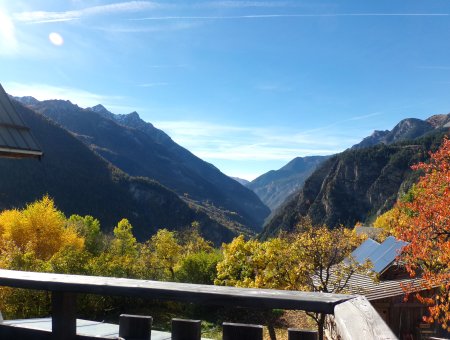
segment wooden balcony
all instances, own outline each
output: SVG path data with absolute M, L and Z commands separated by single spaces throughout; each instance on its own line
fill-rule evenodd
M 268 309 L 300 310 L 330 314 L 332 325 L 332 337 L 342 339 L 396 339 L 396 337 L 367 300 L 363 296 L 324 293 L 242 288 L 154 281 L 106 277 L 55 274 L 4 270 L 0 270 L 0 286 L 49 291 L 52 296 L 52 330 L 51 339 L 65 340 L 80 339 L 76 334 L 77 325 L 76 314 L 76 295 L 80 293 L 95 294 L 113 296 L 125 296 L 194 303 L 197 304 Z M 3 339 L 1 332 L 0 327 L 0 338 Z

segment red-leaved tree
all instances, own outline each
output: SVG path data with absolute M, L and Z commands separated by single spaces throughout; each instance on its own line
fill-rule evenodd
M 404 223 L 398 224 L 394 231 L 398 238 L 409 242 L 409 246 L 405 246 L 402 257 L 407 269 L 412 277 L 422 276 L 424 280 L 424 288 L 428 289 L 435 288 L 436 292 L 433 297 L 417 294 L 418 299 L 429 306 L 430 316 L 424 319 L 429 322 L 438 321 L 446 329 L 450 329 L 450 141 L 446 136 L 441 146 L 436 152 L 430 154 L 429 162 L 416 164 L 413 169 L 424 173 L 410 193 L 409 198 L 398 202 L 397 206 L 402 212 L 405 218 Z

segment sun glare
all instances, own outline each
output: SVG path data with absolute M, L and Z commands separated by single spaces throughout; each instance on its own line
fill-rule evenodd
M 59 33 L 53 32 L 49 34 L 49 40 L 52 44 L 56 46 L 60 46 L 64 44 L 64 40 L 62 36 Z
M 0 8 L 0 55 L 2 52 L 7 54 L 13 52 L 14 49 L 16 49 L 17 45 L 14 32 L 14 26 L 12 21 L 10 18 L 2 8 Z

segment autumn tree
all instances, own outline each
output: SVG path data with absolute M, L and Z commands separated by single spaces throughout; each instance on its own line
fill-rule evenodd
M 343 227 L 336 228 L 331 230 L 325 226 L 315 227 L 307 223 L 306 226 L 303 226 L 304 231 L 292 235 L 292 244 L 301 249 L 299 254 L 307 275 L 304 277 L 307 290 L 319 292 L 332 293 L 348 293 L 348 282 L 355 273 L 359 273 L 372 275 L 371 269 L 372 265 L 370 262 L 362 264 L 356 262 L 350 256 L 351 252 L 360 245 L 363 239 L 356 235 L 354 231 Z M 326 315 L 322 313 L 307 313 L 318 324 L 319 339 L 323 339 L 323 330 Z
M 0 267 L 6 269 L 55 272 L 80 272 L 83 264 L 83 257 L 79 255 L 84 252 L 84 238 L 79 236 L 74 228 L 66 225 L 66 219 L 62 212 L 58 210 L 50 197 L 44 195 L 42 199 L 28 205 L 23 209 L 6 210 L 0 213 Z M 31 315 L 39 316 L 47 314 L 50 303 L 48 294 L 27 290 L 11 289 L 3 286 L 0 290 L 0 309 L 9 316 L 24 317 Z
M 175 274 L 176 268 L 182 256 L 182 248 L 178 240 L 174 231 L 170 231 L 166 229 L 160 229 L 156 234 L 152 236 L 150 240 L 145 243 L 142 248 L 141 261 L 145 261 L 144 262 L 142 267 L 147 271 L 144 275 L 152 279 L 164 281 L 175 281 Z
M 89 271 L 95 275 L 118 277 L 141 278 L 142 267 L 140 268 L 141 263 L 139 262 L 140 254 L 140 246 L 137 241 L 132 232 L 133 227 L 127 219 L 122 219 L 113 230 L 113 238 L 108 241 L 105 251 L 100 254 L 96 257 L 92 257 L 89 262 Z
M 84 239 L 78 235 L 74 229 L 66 225 L 66 220 L 61 211 L 57 210 L 53 200 L 46 195 L 40 200 L 28 205 L 24 210 L 15 210 L 17 209 L 3 211 L 0 215 L 0 252 L 7 253 L 6 248 L 11 247 L 16 248 L 24 254 L 30 253 L 38 260 L 46 261 L 63 248 L 70 247 L 76 249 L 82 249 L 84 246 Z
M 426 281 L 423 285 L 424 289 L 437 288 L 436 296 L 429 298 L 416 294 L 419 300 L 429 305 L 430 316 L 425 320 L 431 322 L 436 321 L 440 323 L 444 329 L 450 329 L 450 196 L 450 140 L 446 137 L 443 141 L 441 147 L 435 152 L 430 154 L 430 160 L 426 163 L 420 163 L 412 167 L 415 170 L 423 173 L 413 190 L 406 198 L 398 202 L 395 208 L 401 212 L 401 217 L 404 221 L 394 228 L 394 232 L 397 237 L 410 243 L 402 250 L 402 260 L 411 276 L 416 277 L 420 276 Z
M 203 238 L 200 233 L 200 224 L 195 221 L 191 223 L 190 227 L 180 232 L 177 232 L 176 236 L 180 244 L 183 248 L 183 253 L 186 255 L 203 252 L 206 253 L 212 252 L 214 249 L 211 241 L 208 241 Z
M 85 242 L 85 247 L 87 251 L 93 255 L 98 255 L 105 250 L 106 246 L 106 240 L 105 236 L 101 231 L 100 221 L 89 215 L 82 217 L 84 216 L 76 215 L 77 214 L 70 216 L 67 222 L 67 225 L 74 229 L 78 235 L 84 238 Z
M 217 264 L 221 261 L 222 257 L 221 252 L 213 247 L 212 242 L 205 240 L 201 235 L 199 229 L 200 226 L 198 222 L 193 222 L 189 228 L 177 233 L 177 238 L 182 250 L 182 253 L 178 260 L 175 270 L 175 277 L 177 281 L 202 284 L 213 284 L 217 274 Z
M 218 274 L 215 283 L 219 284 L 245 287 L 316 291 L 332 293 L 345 293 L 350 277 L 357 272 L 368 272 L 370 264 L 361 265 L 348 258 L 352 250 L 360 244 L 362 240 L 352 231 L 344 228 L 329 229 L 325 226 L 313 227 L 309 221 L 305 221 L 303 225 L 299 225 L 297 232 L 270 239 L 264 242 L 253 240 L 246 241 L 242 236 L 235 238 L 230 244 L 223 246 L 224 260 L 218 264 Z M 324 314 L 313 314 L 308 314 L 315 320 L 318 326 L 320 339 L 323 339 Z
M 219 250 L 208 251 L 201 251 L 189 254 L 181 258 L 175 272 L 175 277 L 177 281 L 182 282 L 202 284 L 214 284 L 214 281 L 217 275 L 217 265 L 222 259 L 222 255 Z

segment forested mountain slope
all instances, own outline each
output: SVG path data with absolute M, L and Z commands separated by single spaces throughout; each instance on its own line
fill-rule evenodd
M 365 222 L 392 207 L 400 193 L 404 192 L 418 179 L 409 166 L 427 158 L 429 150 L 436 149 L 445 133 L 448 133 L 448 128 L 437 127 L 420 138 L 389 145 L 382 143 L 368 148 L 356 149 L 351 149 L 331 157 L 315 170 L 313 174 L 306 180 L 302 189 L 296 193 L 272 215 L 265 227 L 261 237 L 266 238 L 276 234 L 282 230 L 292 230 L 302 217 L 310 217 L 314 224 L 325 224 L 332 228 L 342 224 L 352 228 L 357 221 Z
M 290 195 L 301 188 L 306 179 L 317 167 L 320 164 L 328 158 L 328 156 L 310 156 L 308 157 L 297 157 L 278 170 L 272 170 L 260 176 L 248 184 L 247 187 L 253 190 L 268 207 L 273 211 L 277 209 L 286 199 Z
M 0 209 L 9 209 L 15 207 L 22 207 L 27 203 L 32 202 L 47 194 L 54 198 L 57 205 L 65 214 L 91 215 L 99 219 L 104 230 L 109 231 L 123 218 L 129 219 L 133 226 L 136 236 L 141 240 L 145 240 L 159 228 L 163 227 L 181 230 L 195 221 L 200 221 L 202 234 L 217 243 L 230 239 L 234 234 L 223 226 L 209 219 L 206 214 L 193 210 L 173 192 L 156 182 L 148 179 L 131 177 L 97 155 L 71 134 L 45 117 L 15 102 L 15 106 L 41 145 L 44 152 L 43 161 L 29 160 L 0 159 Z
M 133 176 L 144 176 L 155 180 L 176 192 L 181 197 L 185 196 L 201 205 L 211 204 L 215 207 L 230 212 L 227 216 L 250 229 L 256 231 L 260 231 L 264 220 L 270 211 L 253 192 L 222 173 L 212 165 L 200 159 L 177 144 L 162 131 L 155 128 L 152 124 L 144 122 L 136 112 L 126 115 L 115 115 L 108 111 L 100 105 L 92 108 L 84 109 L 67 101 L 56 100 L 42 101 L 33 101 L 28 98 L 27 103 L 31 108 L 47 116 L 71 132 L 79 139 L 83 141 L 87 146 L 125 172 Z

